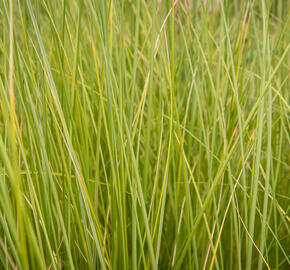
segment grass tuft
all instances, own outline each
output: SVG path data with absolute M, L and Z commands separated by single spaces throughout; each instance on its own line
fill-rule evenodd
M 290 265 L 290 176 L 289 171 L 290 131 L 289 112 L 290 66 L 289 1 L 267 1 L 263 0 L 241 1 L 201 1 L 176 0 L 169 1 L 129 0 L 123 1 L 63 0 L 59 1 L 37 0 L 0 0 L 0 246 L 0 269 L 288 269 Z

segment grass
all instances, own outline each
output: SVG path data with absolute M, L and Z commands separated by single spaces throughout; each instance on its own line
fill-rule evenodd
M 290 249 L 289 98 L 290 6 L 287 0 L 222 1 L 217 9 L 209 13 L 209 5 L 188 7 L 185 1 L 165 1 L 127 0 L 94 1 L 0 0 L 0 232 L 0 269 L 273 269 L 288 269 L 290 264 Z

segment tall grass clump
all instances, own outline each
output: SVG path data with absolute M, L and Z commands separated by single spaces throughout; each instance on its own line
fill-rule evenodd
M 290 269 L 290 124 L 289 120 L 290 68 L 290 1 L 284 0 L 218 1 L 214 1 L 161 0 L 0 0 L 0 269 L 263 269 Z

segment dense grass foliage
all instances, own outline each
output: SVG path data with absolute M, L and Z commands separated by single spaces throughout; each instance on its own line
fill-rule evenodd
M 96 0 L 0 0 L 0 245 L 0 269 L 278 269 L 289 269 L 290 261 L 290 154 L 289 98 L 290 2 L 286 0 L 224 1 L 216 8 L 200 5 L 202 1 Z

